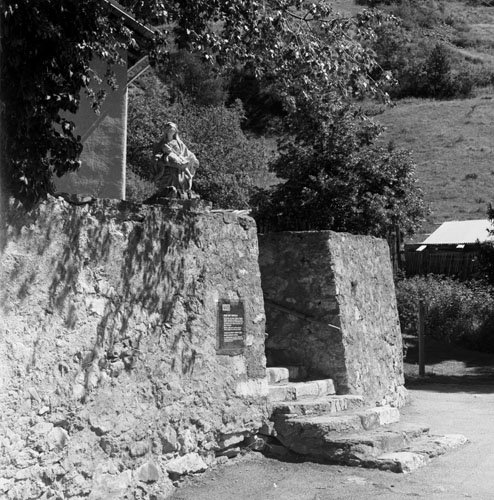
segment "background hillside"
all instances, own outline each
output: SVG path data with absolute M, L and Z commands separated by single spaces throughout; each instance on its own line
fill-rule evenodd
M 440 0 L 333 0 L 330 5 L 344 17 L 354 16 L 365 8 L 374 7 L 395 17 L 369 16 L 377 37 L 367 38 L 362 43 L 372 50 L 378 63 L 370 72 L 376 82 L 391 72 L 399 84 L 388 88 L 394 107 L 363 101 L 367 112 L 384 125 L 385 130 L 379 140 L 382 146 L 393 145 L 390 154 L 400 149 L 410 150 L 417 166 L 416 174 L 430 212 L 414 240 L 419 241 L 444 221 L 485 218 L 494 185 L 493 138 L 494 60 L 494 8 L 477 0 L 454 1 Z M 359 220 L 364 220 L 362 202 L 370 188 L 358 179 L 347 179 L 349 154 L 341 155 L 345 160 L 339 172 L 334 158 L 325 166 L 325 161 L 336 149 L 315 160 L 312 172 L 306 149 L 290 164 L 294 151 L 281 158 L 275 144 L 286 133 L 287 111 L 283 90 L 273 75 L 259 83 L 246 65 L 218 76 L 193 55 L 178 52 L 172 55 L 172 71 L 165 68 L 154 83 L 146 82 L 135 96 L 131 96 L 129 158 L 134 198 L 144 198 L 143 193 L 154 189 L 151 184 L 144 185 L 151 160 L 145 156 L 160 129 L 155 117 L 172 117 L 180 123 L 186 139 L 203 162 L 195 183 L 201 195 L 219 206 L 234 208 L 260 208 L 276 215 L 284 206 L 295 205 L 294 212 L 300 217 L 300 207 L 307 207 L 315 192 L 325 205 L 339 194 L 329 190 L 339 181 L 362 189 L 344 197 L 337 204 L 347 219 L 354 210 Z M 284 193 L 272 207 L 257 195 L 259 190 L 271 185 L 280 186 L 288 179 L 296 192 Z M 362 158 L 372 164 L 371 178 L 378 172 L 388 180 L 393 176 L 366 150 Z M 336 128 L 342 137 L 349 130 L 356 130 L 355 125 L 340 119 Z M 327 167 L 328 173 L 337 177 L 326 184 L 316 181 L 324 178 L 319 170 Z M 350 136 L 337 140 L 348 145 L 355 156 L 357 149 Z M 319 205 L 315 210 L 324 220 L 333 218 L 334 206 L 326 215 Z M 420 205 L 420 197 L 411 197 L 407 207 Z M 283 211 L 283 217 L 290 225 L 293 221 Z M 404 155 L 394 165 L 407 163 Z M 316 215 L 311 213 L 307 217 L 312 224 Z M 298 178 L 298 164 L 305 165 Z M 411 193 L 414 187 L 410 184 L 404 192 Z M 418 208 L 415 221 L 424 213 Z M 273 194 L 264 192 L 271 202 Z M 385 180 L 375 183 L 384 186 Z M 350 230 L 346 225 L 339 230 Z
M 431 211 L 421 231 L 414 239 L 418 241 L 444 221 L 485 218 L 487 204 L 494 199 L 494 90 L 492 86 L 494 69 L 494 7 L 487 5 L 454 1 L 441 3 L 442 21 L 433 27 L 416 30 L 423 38 L 440 40 L 450 51 L 456 71 L 467 69 L 470 74 L 482 75 L 468 99 L 440 100 L 411 98 L 395 100 L 395 106 L 375 117 L 387 128 L 381 140 L 412 150 L 417 166 L 417 177 Z M 343 0 L 339 3 L 343 8 Z
M 398 102 L 394 108 L 387 110 L 376 118 L 387 128 L 382 140 L 394 142 L 395 146 L 410 149 L 417 164 L 417 177 L 431 211 L 423 228 L 423 233 L 430 233 L 442 222 L 450 220 L 464 220 L 485 218 L 487 203 L 493 200 L 494 186 L 494 92 L 470 99 L 447 101 L 441 101 L 410 99 Z

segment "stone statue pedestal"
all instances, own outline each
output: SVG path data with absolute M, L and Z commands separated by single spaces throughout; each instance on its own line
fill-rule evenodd
M 174 198 L 156 195 L 154 195 L 149 198 L 143 201 L 143 204 L 148 205 L 159 205 L 164 206 L 171 209 L 180 209 L 198 211 L 210 211 L 212 206 L 210 202 L 205 201 L 198 197 L 197 198 L 187 199 Z

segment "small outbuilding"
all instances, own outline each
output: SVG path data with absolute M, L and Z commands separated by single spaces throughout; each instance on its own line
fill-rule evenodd
M 491 221 L 484 219 L 479 220 L 449 221 L 444 223 L 421 243 L 405 245 L 405 267 L 407 275 L 426 274 L 432 273 L 458 277 L 464 279 L 474 276 L 478 269 L 478 263 L 480 244 L 490 241 L 494 241 L 494 235 L 490 233 L 494 229 Z

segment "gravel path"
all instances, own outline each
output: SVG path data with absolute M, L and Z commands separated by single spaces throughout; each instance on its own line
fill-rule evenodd
M 493 376 L 494 356 L 457 350 L 452 354 L 443 346 L 435 355 L 430 348 L 426 380 L 420 380 L 415 376 L 416 366 L 410 354 L 406 369 L 409 376 L 411 403 L 402 409 L 402 421 L 430 425 L 433 434 L 463 434 L 470 440 L 469 444 L 434 460 L 426 467 L 407 475 L 371 470 L 320 464 L 310 462 L 290 463 L 268 458 L 253 452 L 185 482 L 172 498 L 178 500 L 347 500 L 426 498 L 432 500 L 457 500 L 468 498 L 479 500 L 492 500 L 494 496 L 494 382 Z

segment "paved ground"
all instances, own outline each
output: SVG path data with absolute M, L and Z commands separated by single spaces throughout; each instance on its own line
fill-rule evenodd
M 310 462 L 289 463 L 267 458 L 258 453 L 252 453 L 190 480 L 181 487 L 172 498 L 178 500 L 363 500 L 378 498 L 384 500 L 421 498 L 433 500 L 458 500 L 468 498 L 479 500 L 494 500 L 494 379 L 490 378 L 489 359 L 484 356 L 477 363 L 471 353 L 461 353 L 447 359 L 430 358 L 434 361 L 427 366 L 428 378 L 420 383 L 412 377 L 416 367 L 410 364 L 406 367 L 413 385 L 409 386 L 412 402 L 402 410 L 402 421 L 430 424 L 432 433 L 462 433 L 470 439 L 469 444 L 444 456 L 436 458 L 426 467 L 407 475 L 379 471 L 318 464 Z

